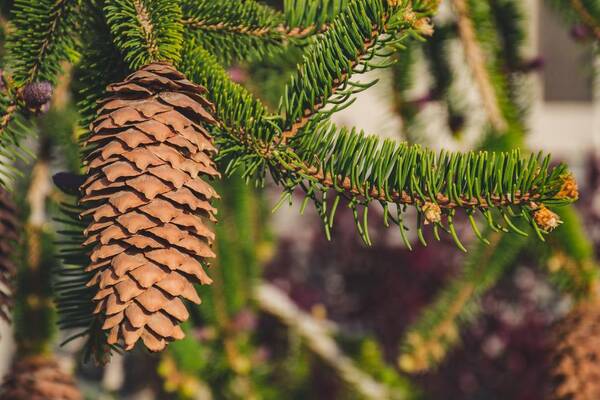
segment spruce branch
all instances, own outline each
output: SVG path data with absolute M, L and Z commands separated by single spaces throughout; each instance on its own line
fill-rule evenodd
M 20 88 L 28 83 L 38 80 L 47 80 L 54 83 L 61 69 L 60 65 L 61 61 L 73 61 L 77 58 L 76 43 L 73 35 L 77 27 L 77 15 L 79 7 L 79 0 L 16 0 L 13 9 L 13 17 L 11 21 L 13 28 L 8 40 L 7 47 L 11 56 L 9 60 L 9 67 L 12 71 L 16 87 Z
M 12 26 L 6 45 L 8 51 L 7 64 L 7 71 L 11 76 L 2 76 L 2 93 L 0 93 L 0 155 L 4 158 L 0 163 L 0 185 L 4 187 L 20 172 L 9 164 L 19 159 L 26 161 L 34 157 L 29 151 L 21 146 L 21 141 L 35 131 L 29 119 L 26 101 L 23 101 L 23 88 L 39 80 L 55 82 L 61 70 L 61 61 L 73 61 L 77 58 L 76 41 L 73 35 L 77 26 L 77 12 L 79 5 L 79 0 L 16 0 L 13 6 L 11 22 Z
M 118 81 L 125 77 L 130 71 L 119 50 L 113 42 L 110 30 L 103 12 L 103 2 L 99 0 L 89 0 L 86 7 L 82 10 L 81 22 L 82 28 L 82 56 L 75 69 L 73 79 L 73 86 L 75 93 L 75 98 L 81 118 L 80 125 L 86 129 L 96 116 L 96 112 L 99 106 L 98 102 L 104 95 L 105 88 L 112 82 Z
M 187 1 L 182 4 L 183 18 L 182 22 L 187 31 L 193 35 L 197 43 L 217 57 L 223 64 L 228 64 L 235 60 L 259 60 L 266 56 L 282 51 L 290 40 L 295 40 L 297 35 L 289 31 L 284 25 L 284 21 L 280 13 L 271 8 L 254 1 L 218 3 L 208 0 L 200 1 Z
M 7 189 L 16 176 L 21 176 L 22 172 L 17 169 L 12 164 L 18 160 L 28 161 L 34 158 L 34 155 L 26 148 L 21 145 L 22 141 L 27 137 L 34 135 L 36 131 L 34 126 L 30 120 L 24 113 L 23 109 L 12 90 L 9 92 L 0 93 L 0 186 Z
M 378 80 L 365 84 L 351 81 L 353 74 L 364 73 L 377 68 L 384 68 L 394 64 L 387 59 L 409 35 L 428 34 L 430 28 L 427 21 L 428 13 L 414 8 L 408 2 L 396 7 L 380 0 L 351 1 L 346 8 L 332 21 L 331 26 L 320 39 L 312 44 L 305 53 L 303 63 L 298 66 L 298 71 L 290 79 L 280 102 L 279 113 L 282 117 L 280 125 L 283 132 L 279 140 L 285 142 L 295 135 L 312 119 L 326 119 L 334 113 L 346 108 L 352 104 L 354 95 L 374 85 Z M 325 111 L 327 105 L 332 106 Z
M 335 17 L 347 7 L 351 0 L 319 0 L 315 1 L 307 0 L 284 0 L 284 16 L 288 27 L 287 31 L 295 35 L 301 36 L 305 36 L 316 33 L 324 33 L 330 26 Z
M 405 227 L 402 221 L 402 209 L 409 205 L 414 206 L 419 212 L 417 228 L 421 240 L 424 244 L 422 227 L 431 221 L 436 235 L 439 230 L 448 232 L 460 248 L 465 249 L 458 237 L 453 223 L 457 209 L 465 209 L 470 219 L 477 212 L 481 212 L 493 229 L 511 230 L 525 234 L 510 221 L 520 217 L 525 219 L 541 237 L 544 230 L 550 230 L 548 226 L 537 226 L 533 215 L 542 204 L 565 204 L 574 200 L 561 191 L 568 179 L 564 165 L 548 171 L 549 158 L 536 154 L 523 159 L 518 151 L 499 153 L 436 153 L 419 147 L 397 143 L 343 128 L 339 129 L 331 124 L 311 121 L 303 131 L 287 143 L 274 143 L 271 139 L 281 132 L 261 103 L 240 86 L 230 81 L 222 67 L 202 49 L 196 48 L 186 53 L 181 67 L 193 80 L 212 89 L 209 95 L 216 106 L 217 116 L 222 125 L 216 137 L 226 174 L 240 168 L 246 178 L 256 176 L 259 183 L 268 169 L 275 181 L 285 189 L 281 204 L 291 197 L 291 192 L 298 187 L 306 192 L 307 201 L 312 200 L 323 220 L 326 232 L 329 237 L 340 195 L 348 198 L 353 209 L 358 230 L 366 243 L 370 243 L 367 226 L 369 203 L 379 202 L 384 209 L 386 225 L 389 221 L 398 224 L 404 237 Z M 492 211 L 497 211 L 508 227 L 503 227 L 496 223 Z M 428 203 L 440 208 L 439 217 L 431 218 L 431 208 Z M 396 204 L 396 215 L 392 215 L 390 206 Z M 447 227 L 441 223 L 442 213 L 447 221 Z M 475 233 L 480 235 L 473 222 Z
M 160 61 L 178 62 L 183 41 L 182 11 L 179 3 L 167 0 L 108 0 L 104 8 L 115 45 L 122 51 L 126 63 L 134 70 L 149 63 Z
M 498 102 L 493 85 L 486 66 L 487 62 L 486 57 L 478 42 L 477 36 L 470 13 L 468 0 L 451 0 L 457 13 L 457 21 L 458 29 L 465 53 L 467 63 L 470 67 L 479 90 L 483 105 L 490 123 L 496 132 L 502 133 L 507 130 L 508 125 L 503 115 Z

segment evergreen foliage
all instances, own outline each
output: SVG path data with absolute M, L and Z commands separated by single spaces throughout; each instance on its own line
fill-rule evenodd
M 301 210 L 312 202 L 323 222 L 326 237 L 330 238 L 339 201 L 347 198 L 358 232 L 365 243 L 371 245 L 368 222 L 372 203 L 382 205 L 384 225 L 397 224 L 404 243 L 410 249 L 406 212 L 410 206 L 416 211 L 416 235 L 425 246 L 425 225 L 430 225 L 437 240 L 446 231 L 460 250 L 473 246 L 462 271 L 452 280 L 406 334 L 399 366 L 412 373 L 437 365 L 459 340 L 459 330 L 479 314 L 479 299 L 508 271 L 525 248 L 534 247 L 545 258 L 551 277 L 563 291 L 583 300 L 597 280 L 592 251 L 572 208 L 561 210 L 562 228 L 551 239 L 554 247 L 530 246 L 529 231 L 543 239 L 561 220 L 549 208 L 567 205 L 578 199 L 572 176 L 564 164 L 552 167 L 549 155 L 520 153 L 525 131 L 516 78 L 522 63 L 520 50 L 524 34 L 519 24 L 520 12 L 517 0 L 465 0 L 466 10 L 461 17 L 472 24 L 475 42 L 485 56 L 480 67 L 505 126 L 490 122 L 482 146 L 492 151 L 438 152 L 420 146 L 380 139 L 353 128 L 339 127 L 329 121 L 334 114 L 353 105 L 355 95 L 378 83 L 357 81 L 358 74 L 394 66 L 397 105 L 408 129 L 415 128 L 416 109 L 407 97 L 418 50 L 423 52 L 433 79 L 431 97 L 444 103 L 450 119 L 463 115 L 451 92 L 455 78 L 448 52 L 450 42 L 470 39 L 452 23 L 440 26 L 432 37 L 430 21 L 440 2 L 435 0 L 285 0 L 282 12 L 254 0 L 217 2 L 210 0 L 16 0 L 13 5 L 6 66 L 0 98 L 0 184 L 7 187 L 19 168 L 14 165 L 28 158 L 22 142 L 35 131 L 34 113 L 24 103 L 21 90 L 29 84 L 45 80 L 55 84 L 65 63 L 75 64 L 74 83 L 81 124 L 85 128 L 96 116 L 107 85 L 152 62 L 170 62 L 197 84 L 207 87 L 206 97 L 214 104 L 218 126 L 206 127 L 217 140 L 219 169 L 231 179 L 222 185 L 224 220 L 217 228 L 217 269 L 214 288 L 204 291 L 202 307 L 192 308 L 187 338 L 173 345 L 161 366 L 166 377 L 174 370 L 189 375 L 206 375 L 206 382 L 232 382 L 240 377 L 251 382 L 264 382 L 277 371 L 251 369 L 256 338 L 248 332 L 235 332 L 235 318 L 254 305 L 253 295 L 260 273 L 254 250 L 264 244 L 264 233 L 252 214 L 264 214 L 249 183 L 262 188 L 268 175 L 284 192 L 276 208 L 290 201 L 297 189 L 305 194 Z M 79 217 L 90 207 L 79 203 L 79 165 L 70 159 L 71 173 L 56 176 L 56 183 L 66 194 L 58 220 L 62 262 L 53 268 L 54 288 L 60 327 L 74 333 L 69 340 L 86 336 L 85 358 L 105 359 L 118 345 L 107 345 L 102 318 L 93 313 L 96 288 L 85 286 L 95 272 L 86 269 L 93 244 L 82 247 L 90 217 Z M 287 51 L 299 52 L 301 60 L 283 87 L 277 107 L 271 110 L 243 86 L 232 81 L 226 68 L 233 64 L 268 60 Z M 384 368 L 381 353 L 367 342 L 361 349 L 361 362 L 372 375 L 392 386 L 404 386 L 394 372 Z M 594 31 L 600 10 L 592 0 L 575 0 L 573 15 Z M 459 211 L 463 210 L 479 243 L 466 244 L 456 223 Z M 199 346 L 191 332 L 201 325 L 216 329 L 210 349 Z M 64 138 L 72 153 L 81 153 L 82 162 L 95 148 L 87 147 L 85 133 L 81 138 Z M 53 254 L 48 235 L 37 232 L 44 253 Z M 475 215 L 480 214 L 487 225 L 483 230 Z M 259 393 L 250 386 L 247 399 Z M 305 356 L 297 355 L 300 364 L 306 366 Z M 23 274 L 25 284 L 32 278 Z M 510 230 L 518 235 L 502 235 Z
M 134 70 L 155 61 L 169 61 L 175 63 L 179 60 L 183 39 L 182 11 L 178 2 L 163 0 L 108 0 L 105 5 L 106 20 L 112 34 L 114 43 L 122 52 L 124 61 Z
M 55 82 L 57 77 L 61 70 L 61 62 L 66 61 L 74 62 L 77 57 L 77 47 L 74 33 L 77 29 L 77 16 L 80 0 L 16 0 L 13 5 L 11 23 L 13 24 L 12 33 L 9 37 L 7 46 L 9 57 L 8 63 L 16 86 L 19 88 L 30 82 L 45 80 Z
M 183 2 L 183 22 L 187 32 L 193 36 L 197 43 L 216 57 L 222 64 L 229 64 L 234 60 L 240 61 L 249 60 L 259 60 L 268 55 L 279 53 L 293 37 L 288 34 L 283 16 L 274 10 L 255 1 L 233 2 L 220 3 L 208 0 Z

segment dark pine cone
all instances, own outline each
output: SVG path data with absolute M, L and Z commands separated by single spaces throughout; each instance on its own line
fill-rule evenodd
M 27 84 L 24 88 L 22 94 L 27 107 L 33 110 L 39 111 L 45 105 L 51 100 L 53 91 L 53 87 L 51 83 L 47 81 L 43 81 L 39 82 L 35 82 Z

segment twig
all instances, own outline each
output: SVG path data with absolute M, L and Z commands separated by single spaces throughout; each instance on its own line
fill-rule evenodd
M 212 23 L 194 18 L 186 18 L 181 21 L 183 25 L 186 25 L 192 28 L 209 31 L 242 34 L 250 36 L 261 37 L 272 35 L 277 35 L 284 39 L 289 38 L 298 39 L 302 39 L 314 33 L 323 33 L 328 29 L 329 25 L 324 25 L 317 29 L 314 25 L 304 28 L 292 28 L 284 25 L 280 25 L 276 27 L 251 27 L 240 25 L 233 25 L 222 22 Z
M 484 108 L 487 114 L 489 121 L 495 130 L 499 133 L 503 133 L 508 127 L 507 123 L 501 112 L 489 74 L 487 70 L 485 57 L 481 48 L 478 43 L 466 0 L 452 0 L 455 9 L 457 13 L 457 24 L 460 38 L 462 42 L 466 56 L 466 60 L 469 65 L 481 96 Z
M 314 167 L 303 166 L 298 168 L 294 172 L 300 172 L 313 178 L 326 187 L 341 187 L 346 192 L 364 197 L 388 202 L 391 201 L 398 204 L 415 205 L 423 205 L 428 199 L 423 199 L 415 195 L 411 195 L 406 192 L 391 192 L 388 197 L 384 190 L 376 187 L 364 188 L 353 185 L 350 178 L 338 176 L 334 186 L 334 177 Z M 485 199 L 479 199 L 475 197 L 469 198 L 462 196 L 460 198 L 462 204 L 458 204 L 439 192 L 436 196 L 436 201 L 439 206 L 446 209 L 463 208 L 486 208 L 513 205 L 517 206 L 526 203 L 539 199 L 540 195 L 528 193 L 521 194 L 517 192 L 512 199 L 505 196 L 493 195 L 490 196 L 491 204 Z
M 51 39 L 56 30 L 57 30 L 59 21 L 65 12 L 66 12 L 68 0 L 63 0 L 54 6 L 56 10 L 53 16 L 53 18 L 48 29 L 49 34 L 47 35 L 40 48 L 38 52 L 37 59 L 38 62 L 34 64 L 32 68 L 29 72 L 26 82 L 32 82 L 36 77 L 39 69 L 42 64 L 49 49 L 52 43 Z

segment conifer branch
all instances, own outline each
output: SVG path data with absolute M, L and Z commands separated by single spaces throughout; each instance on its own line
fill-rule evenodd
M 26 149 L 21 148 L 21 141 L 34 131 L 27 117 L 28 112 L 22 98 L 22 90 L 24 86 L 35 81 L 47 80 L 54 83 L 61 69 L 60 63 L 65 60 L 72 61 L 76 58 L 76 42 L 73 35 L 77 22 L 76 16 L 79 3 L 77 0 L 16 0 L 13 6 L 11 28 L 6 45 L 8 50 L 7 65 L 8 72 L 12 74 L 11 79 L 2 76 L 3 89 L 0 98 L 0 153 L 5 159 L 0 162 L 0 185 L 6 187 L 8 181 L 20 173 L 8 164 L 18 159 L 28 160 L 34 156 Z
M 16 113 L 18 109 L 17 105 L 13 102 L 11 102 L 5 109 L 2 114 L 2 116 L 0 120 L 0 133 L 4 131 L 15 116 Z
M 26 117 L 17 101 L 12 94 L 6 93 L 0 93 L 0 186 L 6 189 L 16 176 L 21 176 L 23 173 L 12 165 L 16 160 L 28 161 L 35 157 L 28 149 L 22 147 L 21 143 L 24 138 L 35 133 L 35 129 L 30 120 Z
M 306 35 L 325 32 L 330 26 L 334 18 L 344 11 L 349 4 L 351 0 L 284 0 L 284 12 L 286 23 L 289 30 Z
M 167 0 L 108 0 L 104 8 L 109 26 L 115 44 L 122 52 L 125 60 L 133 70 L 149 63 L 159 61 L 168 61 L 174 63 L 179 61 L 183 38 L 182 12 L 179 3 Z
M 282 51 L 291 38 L 282 28 L 284 21 L 281 14 L 270 8 L 255 1 L 233 2 L 220 3 L 208 0 L 183 2 L 183 18 L 182 22 L 187 32 L 193 36 L 197 43 L 213 54 L 224 64 L 229 64 L 234 60 L 258 60 L 266 56 Z
M 508 125 L 500 109 L 496 95 L 486 65 L 487 64 L 486 57 L 478 42 L 477 37 L 470 14 L 469 7 L 467 0 L 452 0 L 455 9 L 457 14 L 457 21 L 458 29 L 465 53 L 466 60 L 470 67 L 475 81 L 479 89 L 480 95 L 490 123 L 496 132 L 502 133 L 507 130 Z
M 112 40 L 110 29 L 105 19 L 102 7 L 103 2 L 96 0 L 90 0 L 87 7 L 82 10 L 81 22 L 82 28 L 82 58 L 77 64 L 73 75 L 74 87 L 79 89 L 75 92 L 75 97 L 81 118 L 80 125 L 87 130 L 90 124 L 96 117 L 96 112 L 99 106 L 98 100 L 101 99 L 108 84 L 118 81 L 125 77 L 130 71 L 119 50 Z
M 78 0 L 17 0 L 14 5 L 13 18 L 14 29 L 9 37 L 7 45 L 11 58 L 8 63 L 13 71 L 13 77 L 16 87 L 19 88 L 30 82 L 37 80 L 46 80 L 54 82 L 60 70 L 60 62 L 64 60 L 72 61 L 76 58 L 75 41 L 72 35 L 77 25 L 77 20 L 76 16 L 79 4 Z
M 301 131 L 311 119 L 325 119 L 335 112 L 344 109 L 353 103 L 352 96 L 374 85 L 376 81 L 366 84 L 362 84 L 350 81 L 354 73 L 363 73 L 376 68 L 384 68 L 393 64 L 386 60 L 391 54 L 390 49 L 397 48 L 409 34 L 428 34 L 430 29 L 427 19 L 428 15 L 424 4 L 422 10 L 413 9 L 409 3 L 397 6 L 378 0 L 351 1 L 333 21 L 330 28 L 322 35 L 322 39 L 315 43 L 306 51 L 303 63 L 299 65 L 297 73 L 290 78 L 280 103 L 279 111 L 283 119 L 280 125 L 282 132 L 279 141 L 283 144 Z M 327 105 L 333 105 L 329 110 L 323 110 Z
M 281 32 L 277 29 L 273 30 L 268 27 L 252 27 L 240 25 L 231 25 L 223 22 L 213 23 L 192 18 L 182 19 L 182 23 L 186 26 L 196 29 L 210 31 L 218 32 L 222 34 L 233 33 L 259 37 L 265 37 L 271 35 L 279 34 Z
M 538 226 L 533 218 L 540 204 L 564 204 L 573 200 L 560 190 L 567 180 L 564 166 L 548 172 L 549 158 L 533 155 L 526 159 L 521 158 L 518 152 L 500 153 L 435 154 L 420 147 L 386 141 L 351 130 L 339 129 L 332 125 L 311 121 L 304 131 L 287 143 L 273 143 L 272 139 L 280 131 L 262 105 L 241 87 L 230 81 L 225 72 L 205 51 L 197 48 L 186 53 L 182 68 L 194 80 L 215 90 L 210 93 L 217 110 L 217 115 L 223 124 L 216 137 L 221 150 L 221 159 L 226 165 L 226 174 L 240 167 L 245 177 L 256 176 L 260 182 L 267 168 L 276 182 L 284 186 L 286 198 L 297 187 L 301 187 L 316 206 L 324 222 L 327 235 L 332 225 L 339 194 L 349 198 L 355 211 L 357 226 L 365 241 L 369 242 L 365 221 L 367 217 L 358 218 L 358 208 L 373 201 L 380 202 L 384 208 L 386 219 L 398 224 L 404 232 L 401 216 L 390 217 L 389 204 L 397 204 L 399 215 L 402 206 L 411 205 L 416 207 L 421 218 L 417 228 L 420 234 L 424 224 L 433 223 L 434 228 L 448 231 L 460 247 L 464 248 L 457 237 L 453 225 L 454 214 L 458 208 L 465 209 L 470 216 L 476 211 L 482 212 L 492 228 L 498 229 L 490 210 L 498 210 L 507 222 L 518 215 L 524 218 L 537 230 L 551 230 L 548 226 Z M 327 193 L 333 190 L 334 204 L 328 204 Z M 441 225 L 442 215 L 447 215 L 448 227 Z M 524 235 L 521 230 L 508 223 L 508 227 Z M 364 206 L 363 215 L 369 212 Z

